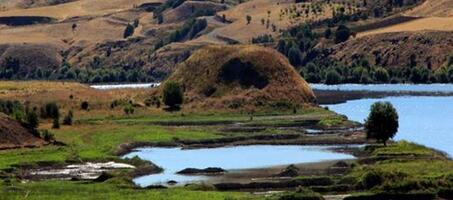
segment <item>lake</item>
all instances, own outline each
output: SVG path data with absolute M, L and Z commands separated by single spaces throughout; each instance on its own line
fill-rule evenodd
M 133 89 L 148 88 L 152 88 L 157 87 L 161 84 L 159 83 L 139 83 L 135 84 L 112 84 L 96 85 L 92 85 L 89 87 L 96 89 L 102 90 L 121 89 Z
M 163 173 L 144 176 L 134 179 L 135 184 L 142 186 L 161 184 L 165 185 L 168 181 L 173 180 L 181 184 L 185 183 L 201 181 L 209 178 L 205 176 L 188 176 L 174 174 L 186 168 L 194 168 L 203 169 L 209 167 L 219 167 L 228 170 L 235 170 L 268 167 L 293 164 L 318 162 L 323 161 L 343 159 L 353 159 L 354 157 L 348 154 L 329 151 L 327 146 L 308 146 L 286 145 L 251 145 L 249 146 L 221 147 L 219 148 L 193 149 L 184 150 L 180 148 L 139 148 L 124 157 L 130 158 L 136 156 L 151 161 L 164 169 Z
M 315 90 L 325 90 L 348 91 L 360 91 L 383 92 L 425 92 L 446 93 L 453 93 L 453 84 L 366 84 L 368 85 L 362 84 L 341 84 L 337 85 L 315 84 L 310 84 L 311 88 Z
M 363 123 L 365 119 L 368 115 L 372 104 L 378 101 L 387 101 L 392 103 L 396 109 L 399 115 L 399 131 L 394 139 L 399 140 L 407 140 L 443 151 L 453 156 L 453 96 L 443 97 L 409 96 L 404 96 L 400 97 L 388 97 L 380 99 L 369 99 L 351 100 L 344 103 L 333 105 L 327 105 L 331 111 L 346 115 L 351 120 L 361 122 Z

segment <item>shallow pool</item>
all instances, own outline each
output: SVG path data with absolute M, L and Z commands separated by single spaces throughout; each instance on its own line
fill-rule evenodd
M 133 181 L 138 185 L 143 186 L 162 184 L 166 184 L 168 181 L 173 180 L 181 184 L 191 182 L 202 181 L 208 177 L 202 176 L 187 176 L 174 174 L 177 172 L 186 168 L 196 168 L 203 169 L 209 167 L 219 167 L 226 170 L 258 168 L 303 163 L 307 163 L 331 160 L 344 159 L 354 159 L 352 155 L 341 153 L 336 153 L 328 150 L 330 147 L 283 145 L 276 146 L 268 145 L 253 145 L 249 146 L 243 146 L 215 148 L 183 150 L 180 148 L 140 148 L 124 157 L 129 157 L 137 156 L 145 160 L 151 161 L 164 169 L 163 173 L 145 176 L 137 178 Z

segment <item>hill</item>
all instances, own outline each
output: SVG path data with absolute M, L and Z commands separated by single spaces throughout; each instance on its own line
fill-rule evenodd
M 3 114 L 0 114 L 0 149 L 7 149 L 25 147 L 31 147 L 40 146 L 46 143 L 41 139 L 33 135 L 29 130 L 24 127 L 18 122 L 14 120 Z
M 418 65 L 434 70 L 442 66 L 446 65 L 449 57 L 453 51 L 453 32 L 422 31 L 424 32 L 412 32 L 386 33 L 363 37 L 355 39 L 333 46 L 332 51 L 331 58 L 350 64 L 356 59 L 353 58 L 364 58 L 368 60 L 371 65 L 387 67 L 406 67 L 410 66 L 411 55 L 415 55 L 415 60 Z
M 219 45 L 210 45 L 196 51 L 183 63 L 176 70 L 168 79 L 174 81 L 181 83 L 185 89 L 186 103 L 202 107 L 217 108 L 227 107 L 228 108 L 242 108 L 247 105 L 261 105 L 265 106 L 281 104 L 292 105 L 302 105 L 311 103 L 315 101 L 314 95 L 308 84 L 299 75 L 289 63 L 287 59 L 275 50 L 258 46 L 236 45 L 227 46 Z

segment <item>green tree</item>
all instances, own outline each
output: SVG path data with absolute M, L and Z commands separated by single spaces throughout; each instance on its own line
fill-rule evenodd
M 55 129 L 59 129 L 60 127 L 59 120 L 59 116 L 53 118 L 53 123 L 52 128 Z
M 181 86 L 176 82 L 170 81 L 165 84 L 163 92 L 163 102 L 168 106 L 171 108 L 176 108 L 180 106 L 183 102 L 183 92 Z
M 399 125 L 398 118 L 398 114 L 396 110 L 391 103 L 387 102 L 375 102 L 371 107 L 371 111 L 368 117 L 365 122 L 365 127 L 367 138 L 371 139 L 375 139 L 381 142 L 385 145 L 388 140 L 394 137 L 398 130 Z
M 332 35 L 332 30 L 329 28 L 327 28 L 324 33 L 324 37 L 327 39 L 330 39 Z
M 389 80 L 389 75 L 387 70 L 381 67 L 380 67 L 376 69 L 374 76 L 376 81 L 380 82 L 381 83 L 387 83 Z
M 253 18 L 249 15 L 246 16 L 247 24 L 247 25 L 250 24 L 250 23 L 252 19 Z
M 135 29 L 133 25 L 129 24 L 128 24 L 125 29 L 124 32 L 123 37 L 126 38 L 127 38 L 133 35 L 134 31 L 134 29 Z
M 34 129 L 38 128 L 39 124 L 39 119 L 37 113 L 33 110 L 26 112 L 26 123 L 28 127 L 29 128 L 33 130 L 36 130 Z
M 65 117 L 64 117 L 63 121 L 63 125 L 68 125 L 68 126 L 72 125 L 73 121 L 73 112 L 71 109 Z
M 83 101 L 81 104 L 81 109 L 84 110 L 88 111 L 89 107 L 89 103 L 87 101 Z
M 350 37 L 351 36 L 351 32 L 349 28 L 348 27 L 344 25 L 340 25 L 337 29 L 335 33 L 335 43 L 339 43 L 347 41 Z
M 341 82 L 341 77 L 338 72 L 332 69 L 333 70 L 329 70 L 326 74 L 326 76 L 325 83 L 329 85 L 338 84 Z
M 288 54 L 288 58 L 290 62 L 293 66 L 299 66 L 301 63 L 301 53 L 299 49 L 297 47 L 293 46 L 289 49 Z

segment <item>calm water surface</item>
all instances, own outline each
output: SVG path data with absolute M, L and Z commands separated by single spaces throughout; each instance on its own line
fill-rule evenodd
M 370 99 L 352 100 L 345 103 L 333 105 L 327 105 L 330 110 L 346 115 L 351 120 L 363 122 L 368 115 L 372 104 L 378 101 L 390 101 L 395 107 L 399 115 L 400 128 L 395 138 L 397 140 L 406 140 L 411 141 L 444 151 L 453 157 L 453 97 L 418 97 L 408 96 L 406 97 L 389 97 L 381 99 Z
M 303 146 L 283 145 L 279 146 L 263 145 L 253 145 L 249 146 L 226 147 L 218 148 L 182 150 L 181 148 L 140 148 L 124 157 L 131 157 L 138 156 L 143 159 L 151 161 L 164 169 L 163 173 L 136 178 L 134 182 L 141 186 L 145 186 L 159 184 L 164 184 L 170 180 L 174 180 L 181 183 L 201 181 L 207 178 L 203 176 L 192 176 L 176 175 L 175 173 L 186 168 L 196 168 L 203 169 L 209 167 L 220 167 L 227 170 L 238 169 L 244 169 L 266 167 L 303 163 L 317 162 L 321 161 L 343 159 L 354 159 L 352 155 L 327 151 L 328 147 L 312 146 Z
M 329 90 L 352 91 L 364 91 L 387 92 L 428 92 L 449 93 L 453 93 L 453 84 L 370 84 L 366 85 L 362 84 L 342 84 L 336 85 L 314 84 L 310 84 L 313 89 L 324 90 Z
M 114 84 L 96 85 L 92 85 L 89 87 L 96 89 L 102 90 L 121 89 L 133 89 L 146 88 L 150 88 L 157 87 L 161 84 L 159 83 L 140 83 L 136 84 Z

